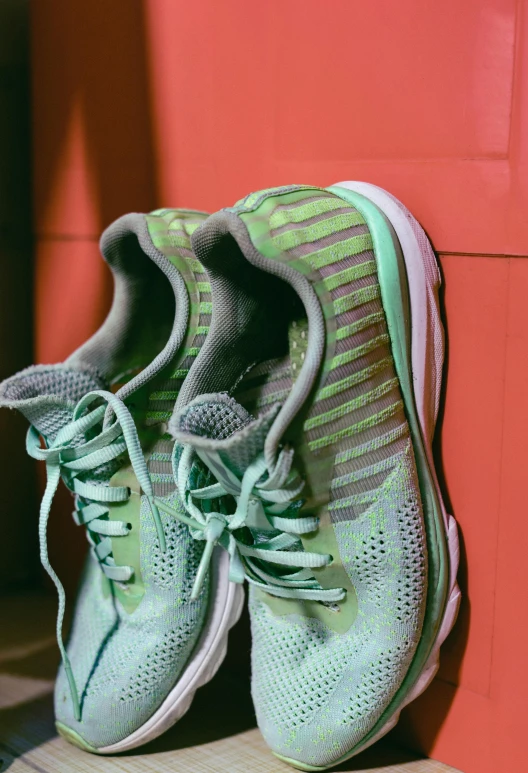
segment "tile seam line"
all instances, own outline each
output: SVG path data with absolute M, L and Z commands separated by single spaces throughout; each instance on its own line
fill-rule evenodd
M 371 166 L 382 164 L 433 164 L 442 165 L 490 162 L 497 163 L 503 163 L 509 160 L 508 151 L 491 151 L 487 155 L 457 155 L 416 157 L 400 156 L 396 157 L 382 156 L 363 158 L 326 158 L 314 157 L 310 159 L 305 158 L 279 157 L 277 161 L 291 165 L 300 163 L 309 166 L 316 164 L 341 164 L 345 167 Z
M 484 700 L 491 701 L 492 699 L 489 688 L 487 692 L 483 692 L 482 690 L 477 690 L 463 685 L 459 683 L 458 684 L 448 679 L 439 676 L 435 676 L 434 681 L 442 684 L 452 688 L 456 691 L 464 690 L 463 691 L 484 699 Z
M 495 629 L 497 609 L 497 579 L 499 572 L 499 552 L 498 547 L 500 543 L 501 531 L 501 514 L 503 509 L 504 487 L 504 457 L 505 435 L 505 400 L 507 381 L 509 374 L 509 364 L 511 356 L 510 349 L 510 341 L 511 335 L 510 330 L 512 286 L 512 269 L 510 261 L 508 265 L 507 282 L 507 303 L 505 319 L 505 330 L 503 364 L 502 396 L 501 405 L 501 422 L 502 428 L 500 442 L 499 493 L 497 507 L 497 526 L 496 537 L 497 541 L 493 567 L 493 592 L 491 602 L 491 609 L 492 628 Z M 492 637 L 489 662 L 487 671 L 488 685 L 488 696 L 492 698 L 494 666 L 496 661 L 496 654 L 495 637 Z
M 517 100 L 520 78 L 519 74 L 520 68 L 520 58 L 522 54 L 521 36 L 522 34 L 522 13 L 521 0 L 515 0 L 514 19 L 513 47 L 511 65 L 511 88 L 509 104 L 509 122 L 507 144 L 508 149 L 507 153 L 509 158 L 511 153 L 512 143 L 512 137 L 515 138 L 514 134 L 515 130 L 513 118 L 517 108 L 518 111 L 518 100 Z
M 435 254 L 439 257 L 464 257 L 487 258 L 512 259 L 528 259 L 528 254 L 516 253 L 494 253 L 476 252 L 454 251 L 448 251 L 438 250 Z

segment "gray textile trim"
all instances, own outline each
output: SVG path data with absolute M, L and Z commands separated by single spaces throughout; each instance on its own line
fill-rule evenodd
M 212 265 L 211 247 L 229 233 L 234 238 L 244 257 L 250 264 L 267 273 L 279 277 L 294 289 L 303 303 L 308 319 L 308 339 L 306 357 L 293 388 L 283 405 L 267 436 L 264 451 L 268 467 L 271 471 L 275 464 L 278 446 L 285 431 L 305 402 L 315 384 L 322 363 L 326 336 L 324 318 L 318 298 L 308 279 L 288 265 L 265 258 L 253 245 L 246 226 L 236 214 L 226 211 L 221 211 L 209 217 L 191 236 L 192 249 L 208 271 L 213 292 L 213 311 L 210 332 L 207 340 L 186 378 L 187 388 L 183 387 L 176 406 L 180 408 L 193 398 L 192 389 L 193 377 L 204 370 L 214 349 L 216 336 L 220 335 L 226 321 L 215 303 L 215 289 L 222 281 L 222 265 Z
M 224 394 L 216 396 L 202 396 L 187 406 L 179 415 L 179 427 L 181 432 L 217 440 L 229 438 L 255 419 L 234 399 Z
M 99 373 L 93 368 L 86 367 L 81 369 L 71 368 L 63 364 L 58 364 L 29 366 L 11 377 L 0 383 L 0 407 L 19 407 L 40 398 L 59 397 L 63 403 L 75 407 L 76 403 L 89 391 L 97 389 L 108 389 L 106 384 Z
M 108 387 L 92 369 L 82 370 L 59 364 L 30 366 L 0 384 L 0 406 L 19 410 L 32 425 L 48 440 L 53 440 L 59 430 L 71 420 L 77 402 L 88 392 Z
M 276 417 L 280 406 L 273 406 L 268 412 L 257 419 L 252 418 L 248 413 L 236 400 L 225 394 L 214 394 L 200 395 L 174 414 L 169 423 L 168 430 L 175 441 L 184 444 L 191 444 L 196 448 L 212 451 L 227 451 L 263 427 L 269 428 Z M 192 420 L 194 414 L 198 414 L 199 408 L 202 415 L 210 406 L 223 406 L 229 410 L 232 416 L 233 431 L 228 434 L 220 433 L 220 436 L 198 434 Z
M 101 251 L 112 271 L 115 285 L 112 307 L 105 321 L 98 331 L 66 360 L 66 364 L 82 369 L 95 365 L 108 378 L 115 375 L 107 372 L 112 362 L 112 352 L 117 349 L 119 339 L 126 327 L 131 313 L 137 308 L 138 313 L 155 314 L 156 308 L 141 308 L 141 271 L 127 263 L 123 254 L 123 241 L 128 236 L 135 235 L 142 251 L 157 267 L 169 282 L 175 297 L 176 309 L 169 338 L 161 352 L 139 374 L 124 385 L 117 393 L 120 398 L 124 399 L 146 383 L 172 360 L 183 342 L 187 327 L 189 312 L 189 301 L 185 284 L 179 272 L 153 243 L 150 236 L 145 214 L 131 213 L 118 219 L 103 232 L 100 242 Z
M 281 406 L 277 405 L 256 420 L 234 399 L 225 394 L 201 395 L 192 401 L 173 417 L 169 425 L 169 430 L 178 444 L 190 444 L 200 456 L 202 452 L 211 452 L 219 454 L 221 458 L 240 479 L 249 465 L 262 453 L 266 437 Z M 202 456 L 203 461 L 208 464 L 207 459 Z

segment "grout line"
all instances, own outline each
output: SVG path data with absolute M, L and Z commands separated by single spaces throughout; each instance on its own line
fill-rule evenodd
M 493 574 L 493 591 L 490 603 L 491 608 L 492 630 L 495 630 L 497 607 L 497 579 L 499 571 L 499 551 L 501 531 L 501 515 L 503 507 L 504 485 L 504 457 L 506 405 L 505 401 L 507 385 L 510 375 L 509 365 L 511 360 L 510 341 L 511 336 L 510 329 L 512 309 L 512 268 L 510 262 L 508 268 L 506 296 L 505 323 L 505 332 L 503 352 L 502 370 L 501 425 L 502 429 L 500 438 L 499 459 L 498 494 L 496 536 L 494 560 L 492 568 Z M 495 637 L 492 635 L 490 645 L 490 654 L 487 672 L 488 691 L 487 695 L 491 700 L 492 683 L 496 654 Z
M 520 254 L 500 253 L 468 252 L 452 252 L 439 250 L 435 252 L 438 257 L 448 257 L 452 256 L 457 257 L 467 257 L 486 258 L 527 259 L 528 255 Z

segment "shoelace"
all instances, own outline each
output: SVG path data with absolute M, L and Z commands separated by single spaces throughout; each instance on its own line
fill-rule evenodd
M 84 482 L 80 477 L 127 452 L 136 477 L 149 502 L 158 537 L 161 552 L 165 552 L 166 542 L 160 515 L 154 500 L 152 485 L 134 421 L 127 407 L 117 396 L 107 391 L 97 390 L 85 395 L 75 408 L 72 421 L 63 427 L 48 448 L 42 448 L 38 431 L 32 425 L 28 432 L 26 446 L 29 455 L 46 463 L 47 482 L 40 509 L 39 524 L 40 557 L 42 564 L 56 586 L 59 602 L 56 631 L 58 644 L 69 684 L 75 719 L 81 719 L 80 701 L 71 665 L 63 642 L 62 633 L 66 599 L 64 588 L 49 561 L 47 542 L 47 526 L 52 502 L 61 476 L 69 489 L 77 495 L 77 508 L 74 514 L 76 522 L 86 526 L 93 553 L 106 576 L 113 580 L 126 583 L 133 575 L 132 567 L 116 565 L 111 555 L 112 548 L 111 537 L 126 536 L 130 530 L 125 522 L 105 520 L 109 504 L 127 501 L 131 493 L 127 487 Z M 100 424 L 100 433 L 84 443 L 78 440 Z M 85 414 L 86 409 L 95 401 L 101 399 L 106 403 Z M 113 412 L 115 418 L 109 425 L 105 418 Z
M 241 583 L 244 579 L 274 596 L 331 603 L 343 600 L 346 592 L 343 588 L 323 589 L 311 570 L 329 565 L 333 559 L 331 555 L 304 551 L 300 536 L 318 529 L 318 518 L 314 516 L 298 516 L 302 502 L 297 501 L 304 484 L 297 472 L 292 471 L 293 449 L 282 449 L 273 473 L 265 478 L 267 466 L 263 455 L 259 456 L 246 470 L 241 480 L 223 464 L 218 455 L 207 454 L 208 465 L 217 479 L 217 483 L 198 489 L 188 488 L 195 452 L 191 446 L 184 446 L 180 458 L 176 459 L 177 445 L 173 457 L 174 474 L 187 514 L 182 514 L 157 499 L 158 507 L 188 525 L 193 537 L 206 542 L 190 598 L 196 599 L 205 578 L 215 544 L 221 544 L 230 553 L 230 580 Z M 236 534 L 237 530 L 256 523 L 262 513 L 268 525 L 280 533 L 248 546 Z M 237 503 L 235 512 L 229 515 L 199 507 L 194 500 L 204 503 L 227 495 L 233 496 Z M 282 572 L 274 567 L 292 568 L 291 572 Z

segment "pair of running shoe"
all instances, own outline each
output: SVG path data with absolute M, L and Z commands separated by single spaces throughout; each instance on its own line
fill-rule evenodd
M 242 613 L 244 580 L 248 582 L 252 635 L 252 692 L 259 725 L 273 753 L 302 770 L 322 770 L 362 751 L 395 725 L 401 709 L 424 690 L 437 671 L 440 646 L 454 623 L 460 594 L 456 582 L 458 550 L 456 523 L 445 511 L 434 468 L 431 446 L 438 411 L 443 355 L 443 334 L 438 305 L 439 272 L 431 246 L 419 224 L 397 200 L 376 186 L 349 182 L 326 188 L 292 186 L 260 191 L 213 215 L 183 209 L 124 216 L 104 231 L 100 248 L 114 275 L 115 291 L 112 308 L 101 329 L 62 364 L 28 368 L 0 385 L 0 405 L 19 409 L 29 421 L 27 452 L 45 463 L 48 478 L 39 519 L 41 558 L 59 593 L 57 634 L 62 660 L 55 691 L 56 726 L 63 737 L 87 751 L 106 754 L 125 751 L 150 741 L 176 722 L 190 706 L 195 690 L 212 678 L 225 655 L 229 631 Z M 68 643 L 63 642 L 64 589 L 48 561 L 46 531 L 54 494 L 61 478 L 75 496 L 75 520 L 86 532 L 91 548 L 83 573 Z

